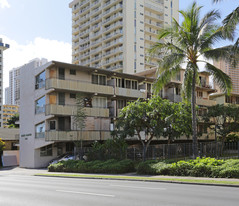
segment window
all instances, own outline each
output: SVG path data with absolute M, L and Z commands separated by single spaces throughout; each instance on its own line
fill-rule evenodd
M 45 96 L 41 97 L 43 98 L 38 99 L 35 103 L 35 114 L 38 114 L 46 112 L 45 111 L 45 104 L 46 100 L 45 102 Z
M 76 94 L 72 93 L 70 93 L 70 98 L 76 99 Z
M 50 145 L 40 148 L 40 156 L 52 156 L 52 145 Z
M 136 81 L 132 81 L 132 89 L 133 89 L 137 90 L 138 88 L 137 89 L 138 85 L 138 82 Z
M 105 97 L 94 97 L 92 101 L 92 104 L 94 108 L 107 108 L 107 98 Z
M 70 69 L 70 75 L 76 75 L 76 70 L 74 69 Z
M 198 91 L 197 93 L 197 97 L 202 98 L 203 96 L 203 92 L 202 91 Z
M 130 89 L 131 87 L 131 81 L 130 80 L 126 80 L 125 82 L 126 84 L 126 88 Z
M 104 75 L 92 74 L 92 82 L 93 84 L 106 85 L 106 76 Z
M 56 121 L 55 120 L 51 120 L 49 123 L 49 126 L 50 130 L 56 130 Z
M 45 136 L 45 122 L 41 123 L 35 126 L 35 133 L 36 133 L 35 137 L 38 138 L 44 138 Z
M 117 108 L 120 109 L 121 109 L 126 106 L 126 100 L 117 100 Z
M 39 89 L 45 87 L 45 71 L 36 76 L 35 81 L 35 89 Z

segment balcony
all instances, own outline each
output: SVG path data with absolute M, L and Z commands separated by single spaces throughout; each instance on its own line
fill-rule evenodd
M 121 30 L 119 30 L 117 31 L 113 33 L 113 32 L 109 35 L 103 37 L 103 40 L 107 40 L 113 38 L 115 38 L 123 34 L 123 31 Z
M 99 23 L 91 27 L 91 31 L 93 31 L 101 27 L 101 23 Z
M 197 105 L 208 106 L 212 106 L 216 104 L 217 103 L 213 100 L 206 99 L 202 98 L 198 98 L 196 99 L 196 103 Z
M 105 15 L 109 14 L 113 12 L 117 12 L 115 11 L 123 9 L 123 5 L 121 4 L 116 5 L 118 6 L 113 7 L 110 9 L 103 12 L 103 16 L 107 16 Z
M 46 110 L 45 114 L 48 115 L 64 115 L 71 116 L 76 115 L 77 110 L 77 106 L 75 105 L 63 105 L 50 104 L 46 105 Z M 97 117 L 109 117 L 109 109 L 105 108 L 95 108 L 85 107 L 84 110 L 86 116 Z
M 111 136 L 110 131 L 49 131 L 45 132 L 46 137 L 45 138 L 46 141 L 69 141 L 86 140 L 90 141 L 103 140 L 111 139 Z
M 103 46 L 104 49 L 107 48 L 114 46 L 117 46 L 117 44 L 122 44 L 123 43 L 123 39 L 120 38 L 115 41 L 112 41 L 108 43 Z
M 103 43 L 102 42 L 102 38 L 101 38 L 97 40 L 92 42 L 91 43 L 92 46 L 99 44 Z
M 109 56 L 117 54 L 115 53 L 123 52 L 123 47 L 119 47 L 121 48 L 118 48 L 111 50 L 107 52 L 103 55 L 104 57 Z
M 146 92 L 144 91 L 137 90 L 124 88 L 116 87 L 115 88 L 115 95 L 117 96 L 121 96 L 135 98 L 146 98 L 147 96 Z
M 90 31 L 90 29 L 88 29 L 84 31 L 79 34 L 80 37 L 81 35 L 81 37 L 87 34 L 88 35 Z
M 153 18 L 158 21 L 159 20 L 164 21 L 164 20 L 163 16 L 153 13 L 149 12 L 145 12 L 145 14 L 144 12 L 145 16 L 152 18 Z
M 97 20 L 100 20 L 101 19 L 101 15 L 97 15 L 97 16 L 91 19 L 91 22 L 95 22 L 96 24 Z
M 91 62 L 94 62 L 101 59 L 102 58 L 101 54 L 100 56 L 96 56 L 98 57 L 91 58 Z
M 83 9 L 80 10 L 80 14 L 81 14 L 85 13 L 89 8 L 90 10 L 90 6 L 89 5 Z
M 148 9 L 152 10 L 156 12 L 159 12 L 164 13 L 164 10 L 161 3 L 160 6 L 155 6 L 151 4 L 147 3 L 145 3 L 145 8 Z
M 113 29 L 117 29 L 118 27 L 122 27 L 123 26 L 123 22 L 119 21 L 109 26 L 104 28 L 103 31 L 104 32 L 108 31 L 106 32 L 108 32 Z
M 180 95 L 172 94 L 168 94 L 164 97 L 167 99 L 172 102 L 181 102 L 182 101 L 182 97 Z
M 95 93 L 108 95 L 112 95 L 114 94 L 113 87 L 110 86 L 93 84 L 91 82 L 87 82 L 76 80 L 64 80 L 52 78 L 46 80 L 46 89 L 56 89 L 70 91 L 82 92 L 86 92 L 95 94 Z
M 123 56 L 119 56 L 119 57 L 112 58 L 108 60 L 103 62 L 103 66 L 107 66 L 106 65 L 114 63 L 114 62 L 123 61 Z
M 90 54 L 92 54 L 102 51 L 102 47 L 101 46 L 95 49 L 92 49 L 90 52 Z
M 103 24 L 110 23 L 111 21 L 115 21 L 116 20 L 119 18 L 123 18 L 123 14 L 121 13 L 119 13 L 115 15 L 110 17 L 110 18 L 105 19 L 103 22 Z

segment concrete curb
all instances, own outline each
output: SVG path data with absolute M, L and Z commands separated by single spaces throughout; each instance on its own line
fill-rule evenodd
M 230 187 L 234 187 L 239 188 L 239 184 L 237 185 L 224 184 L 206 183 L 186 182 L 169 180 L 160 180 L 154 179 L 156 180 L 150 179 L 151 180 L 143 179 L 134 179 L 120 178 L 114 177 L 116 178 L 99 177 L 88 177 L 82 176 L 84 177 L 76 176 L 64 176 L 58 175 L 60 176 L 54 175 L 46 175 L 42 174 L 42 175 L 35 174 L 34 176 L 46 177 L 50 177 L 67 178 L 73 178 L 88 179 L 113 180 L 129 181 L 133 181 L 150 182 L 155 182 L 166 183 L 183 184 L 199 185 L 208 186 L 217 186 Z

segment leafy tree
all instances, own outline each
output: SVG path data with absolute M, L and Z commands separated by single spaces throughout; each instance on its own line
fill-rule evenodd
M 220 57 L 226 59 L 230 54 L 230 48 L 213 48 L 214 43 L 222 39 L 223 39 L 222 33 L 222 29 L 215 25 L 215 21 L 221 16 L 217 11 L 211 11 L 208 13 L 200 20 L 199 15 L 202 7 L 198 7 L 195 1 L 187 11 L 179 11 L 183 18 L 181 25 L 174 19 L 172 26 L 168 28 L 160 29 L 158 37 L 158 41 L 150 50 L 151 55 L 159 55 L 163 58 L 159 61 L 158 68 L 158 77 L 155 83 L 155 91 L 157 92 L 175 76 L 181 70 L 181 66 L 184 62 L 187 65 L 184 73 L 183 85 L 182 86 L 183 90 L 182 94 L 185 100 L 191 100 L 192 122 L 193 156 L 198 157 L 197 123 L 196 118 L 196 84 L 200 84 L 199 75 L 199 68 L 198 63 L 202 61 L 205 65 L 205 69 L 213 76 L 214 80 L 225 92 L 230 93 L 232 86 L 230 77 L 222 71 L 211 64 L 208 60 L 219 59 Z M 206 60 L 201 60 L 202 58 Z
M 217 140 L 217 134 L 218 134 L 222 142 L 224 143 L 227 138 L 228 137 L 236 132 L 239 132 L 239 108 L 234 105 L 222 105 L 219 104 L 214 106 L 208 107 L 208 111 L 204 116 L 205 123 L 207 124 L 209 128 L 213 130 L 215 133 L 215 137 Z
M 0 167 L 2 165 L 1 158 L 2 153 L 5 147 L 5 141 L 4 143 L 0 137 Z
M 177 104 L 171 103 L 167 100 L 162 100 L 159 96 L 155 96 L 150 99 L 144 101 L 142 100 L 138 100 L 131 103 L 127 106 L 122 109 L 116 123 L 116 134 L 124 138 L 137 136 L 143 147 L 143 160 L 145 160 L 147 149 L 151 142 L 154 137 L 158 138 L 163 135 L 168 138 L 172 140 L 174 134 L 176 138 L 177 137 L 188 133 L 188 128 L 181 125 L 186 123 L 190 118 L 190 115 L 184 120 L 180 118 L 187 116 L 182 109 L 181 111 L 180 108 L 183 108 L 182 104 Z M 169 123 L 170 125 L 170 132 L 169 129 Z
M 19 121 L 19 113 L 18 113 L 14 115 L 8 120 L 7 121 L 7 125 L 10 125 L 7 127 L 12 128 L 19 128 L 19 124 L 16 124 L 17 121 Z
M 94 142 L 92 146 L 91 151 L 87 154 L 88 158 L 90 161 L 95 160 L 107 160 L 112 159 L 121 160 L 125 159 L 126 155 L 126 151 L 128 146 L 124 139 L 120 138 L 115 138 L 113 139 L 109 139 L 107 140 L 102 144 L 98 142 Z
M 73 123 L 75 127 L 76 130 L 80 130 L 81 132 L 81 138 L 79 142 L 78 133 L 77 131 L 77 141 L 74 142 L 76 148 L 77 154 L 81 160 L 83 155 L 82 152 L 82 131 L 85 127 L 86 116 L 84 106 L 84 98 L 79 92 L 76 96 L 76 104 L 77 110 L 76 108 L 76 113 L 73 117 Z
M 172 141 L 179 138 L 184 135 L 186 135 L 188 138 L 191 134 L 192 132 L 191 121 L 192 123 L 191 114 L 191 106 L 190 108 L 187 104 L 179 103 L 172 103 L 174 104 L 170 104 L 169 110 L 167 111 L 169 116 L 168 115 L 165 119 L 165 126 L 166 126 L 163 133 L 163 136 L 168 138 L 168 143 L 172 143 L 170 142 Z

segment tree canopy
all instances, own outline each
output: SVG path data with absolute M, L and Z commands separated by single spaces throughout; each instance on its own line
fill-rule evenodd
M 153 96 L 151 99 L 143 100 L 138 99 L 138 100 L 129 104 L 122 109 L 116 123 L 116 135 L 124 138 L 131 137 L 136 137 L 141 143 L 143 147 L 143 155 L 144 159 L 149 145 L 153 138 L 159 138 L 163 136 L 168 138 L 169 140 L 173 140 L 174 138 L 178 138 L 183 135 L 189 135 L 191 132 L 191 127 L 187 125 L 191 122 L 191 115 L 190 110 L 187 106 L 182 103 L 172 103 L 168 101 L 170 100 L 165 100 L 158 96 Z

